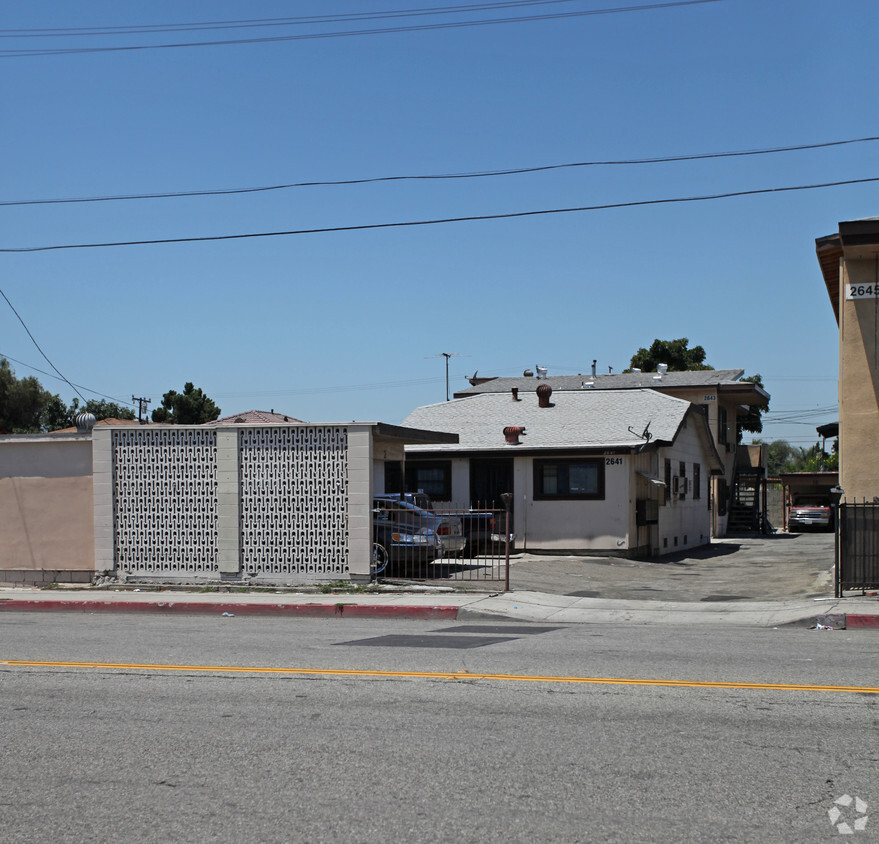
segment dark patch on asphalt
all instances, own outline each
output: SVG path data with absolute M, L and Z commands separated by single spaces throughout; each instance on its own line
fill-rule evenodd
M 567 596 L 576 597 L 584 597 L 591 598 L 600 597 L 600 592 L 596 591 L 590 591 L 578 591 L 566 593 Z
M 347 645 L 379 647 L 470 649 L 504 642 L 515 641 L 517 637 L 483 636 L 457 636 L 441 635 L 389 635 L 340 643 L 335 644 Z
M 431 631 L 435 633 L 482 633 L 505 634 L 538 634 L 562 629 L 558 627 L 536 626 L 529 626 L 510 624 L 497 624 L 495 625 L 463 625 Z
M 700 599 L 701 602 L 720 602 L 727 601 L 750 600 L 754 600 L 753 596 L 735 595 L 709 595 Z

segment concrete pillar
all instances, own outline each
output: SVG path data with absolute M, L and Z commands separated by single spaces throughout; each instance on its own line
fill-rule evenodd
M 113 507 L 113 478 L 112 429 L 108 427 L 97 427 L 92 430 L 92 465 L 94 512 L 94 538 L 95 572 L 99 574 L 115 572 L 114 518 Z
M 219 428 L 216 433 L 218 494 L 218 569 L 221 577 L 234 578 L 240 576 L 240 487 L 239 470 L 238 431 Z
M 348 559 L 350 579 L 354 582 L 368 582 L 370 577 L 370 566 L 372 555 L 372 507 L 373 431 L 371 426 L 348 426 Z

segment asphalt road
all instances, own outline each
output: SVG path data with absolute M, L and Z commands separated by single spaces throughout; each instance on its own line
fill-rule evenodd
M 515 625 L 294 619 L 9 614 L 0 615 L 0 706 L 4 714 L 3 761 L 0 767 L 0 840 L 5 842 L 156 841 L 609 841 L 836 840 L 827 812 L 846 792 L 879 809 L 879 693 L 752 687 L 740 684 L 875 685 L 879 638 L 874 632 L 573 626 L 550 629 Z M 3 665 L 3 660 L 112 663 L 118 667 Z M 597 678 L 644 680 L 644 685 L 593 682 Z M 272 667 L 325 673 L 270 673 Z M 698 686 L 699 682 L 735 684 L 724 688 Z

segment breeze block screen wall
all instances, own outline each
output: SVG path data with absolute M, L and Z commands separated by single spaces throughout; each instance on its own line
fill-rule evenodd
M 114 574 L 121 579 L 175 581 L 246 580 L 299 584 L 368 575 L 371 552 L 372 432 L 370 423 L 348 425 L 194 426 L 139 426 L 96 429 L 93 434 L 96 571 Z

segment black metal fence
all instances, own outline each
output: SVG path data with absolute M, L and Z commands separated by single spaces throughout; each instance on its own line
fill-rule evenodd
M 382 567 L 375 575 L 381 581 L 412 580 L 439 582 L 483 582 L 488 588 L 503 589 L 508 582 L 508 552 L 505 537 L 506 514 L 504 510 L 479 507 L 443 507 L 432 505 L 430 510 L 414 507 L 408 502 L 383 499 L 374 501 L 373 516 L 373 538 Z
M 859 503 L 841 503 L 838 508 L 836 543 L 836 560 L 835 595 L 840 598 L 845 590 L 879 588 L 879 502 L 866 502 Z

